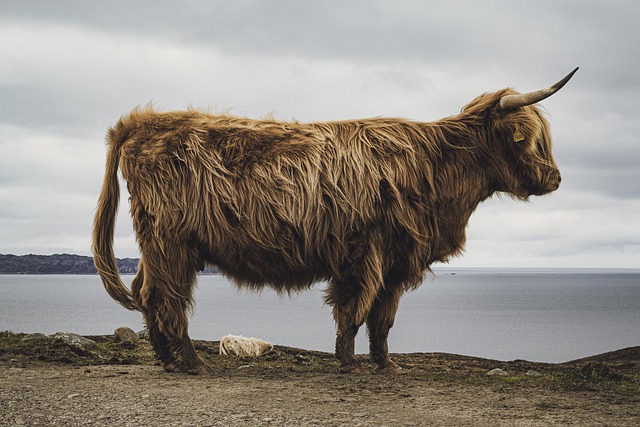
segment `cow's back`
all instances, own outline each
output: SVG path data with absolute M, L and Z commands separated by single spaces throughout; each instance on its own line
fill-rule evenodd
M 165 244 L 188 244 L 196 247 L 206 261 L 213 264 L 242 284 L 258 287 L 267 284 L 281 290 L 304 287 L 336 274 L 349 251 L 348 242 L 368 229 L 385 227 L 387 239 L 424 239 L 425 229 L 424 209 L 429 182 L 424 176 L 429 169 L 425 156 L 409 137 L 412 128 L 394 119 L 312 124 L 246 119 L 191 111 L 163 113 L 137 111 L 129 117 L 128 136 L 122 146 L 121 167 L 131 195 L 131 209 L 138 236 L 159 239 Z M 402 236 L 390 235 L 397 230 Z

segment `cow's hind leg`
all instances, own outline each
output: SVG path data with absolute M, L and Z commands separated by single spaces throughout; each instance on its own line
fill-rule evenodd
M 144 263 L 142 259 L 139 265 L 138 272 L 132 282 L 132 292 L 142 312 L 149 334 L 149 339 L 156 355 L 164 366 L 174 363 L 176 359 L 170 348 L 168 339 L 160 330 L 158 322 L 158 318 L 155 311 L 156 304 L 152 296 L 150 301 L 148 296 L 146 301 L 143 301 L 141 294 L 144 288 Z M 147 295 L 151 295 L 156 294 L 153 292 L 145 291 Z
M 197 258 L 186 248 L 181 252 L 177 246 L 171 251 L 174 257 L 163 255 L 152 257 L 145 253 L 145 267 L 144 282 L 141 294 L 152 341 L 157 355 L 163 364 L 165 370 L 169 372 L 186 372 L 191 374 L 204 375 L 210 373 L 211 369 L 203 362 L 197 354 L 188 333 L 188 315 L 192 305 L 192 294 L 196 276 L 196 268 L 199 264 Z
M 369 335 L 370 347 L 370 355 L 374 363 L 378 364 L 379 372 L 396 373 L 401 372 L 401 368 L 389 357 L 387 340 L 389 332 L 394 323 L 395 316 L 398 308 L 400 298 L 403 292 L 402 286 L 390 286 L 390 288 L 380 289 L 366 322 Z
M 186 281 L 174 281 L 168 285 L 170 290 L 176 294 L 170 296 L 165 294 L 156 315 L 160 331 L 167 339 L 169 347 L 176 358 L 173 362 L 163 365 L 168 372 L 185 372 L 198 375 L 205 375 L 212 372 L 197 354 L 188 333 L 188 314 L 191 307 L 191 296 L 194 278 Z M 171 285 L 176 285 L 176 289 L 171 289 Z

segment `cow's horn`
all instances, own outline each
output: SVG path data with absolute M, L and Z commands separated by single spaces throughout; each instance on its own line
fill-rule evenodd
M 500 103 L 501 110 L 509 111 L 524 106 L 534 104 L 543 100 L 560 90 L 572 77 L 580 67 L 576 67 L 573 71 L 557 83 L 548 88 L 524 94 L 511 95 L 507 95 L 501 98 Z

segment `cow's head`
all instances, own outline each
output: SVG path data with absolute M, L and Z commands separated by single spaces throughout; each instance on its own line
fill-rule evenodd
M 540 109 L 535 104 L 550 96 L 562 88 L 579 68 L 576 68 L 562 80 L 547 89 L 521 94 L 509 89 L 481 96 L 464 109 L 472 107 L 483 97 L 485 123 L 486 139 L 491 156 L 497 161 L 492 162 L 494 185 L 494 190 L 506 192 L 517 198 L 526 199 L 532 195 L 542 195 L 557 190 L 560 184 L 561 176 L 552 154 L 551 136 L 548 123 Z

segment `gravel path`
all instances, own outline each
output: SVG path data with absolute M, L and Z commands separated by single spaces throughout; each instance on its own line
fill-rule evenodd
M 106 425 L 111 426 L 366 426 L 420 426 L 424 425 L 457 426 L 505 426 L 592 425 L 627 426 L 640 424 L 640 403 L 622 399 L 618 401 L 602 394 L 586 392 L 558 393 L 542 388 L 512 387 L 500 380 L 480 385 L 439 381 L 428 383 L 403 375 L 395 379 L 377 375 L 347 376 L 338 374 L 284 373 L 281 377 L 251 372 L 251 366 L 229 376 L 217 375 L 203 377 L 169 374 L 154 366 L 97 366 L 85 367 L 36 365 L 20 368 L 0 365 L 0 421 L 1 425 L 60 426 Z

